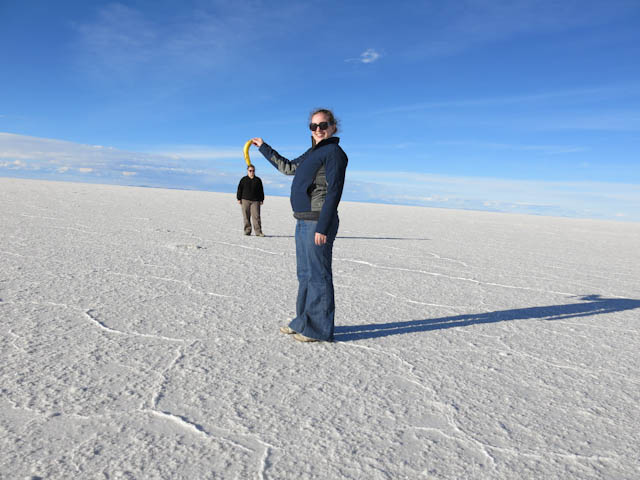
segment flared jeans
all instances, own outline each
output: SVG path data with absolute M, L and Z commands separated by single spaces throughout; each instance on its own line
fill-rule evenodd
M 317 221 L 297 220 L 295 237 L 296 245 L 297 274 L 299 285 L 296 306 L 296 316 L 289 324 L 290 328 L 305 336 L 319 340 L 332 341 L 334 333 L 335 301 L 332 274 L 332 248 L 338 230 L 339 220 L 337 214 L 332 221 L 327 236 L 327 242 L 323 245 L 319 246 L 315 244 L 315 233 Z

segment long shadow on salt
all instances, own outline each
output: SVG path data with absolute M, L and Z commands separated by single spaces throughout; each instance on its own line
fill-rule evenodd
M 338 235 L 337 239 L 341 240 L 345 239 L 350 240 L 392 240 L 415 241 L 429 241 L 432 239 L 426 238 L 397 237 L 382 237 L 350 236 L 342 236 Z M 265 235 L 266 238 L 294 238 L 294 235 Z
M 475 314 L 467 314 L 430 319 L 401 322 L 377 323 L 349 326 L 335 326 L 334 341 L 341 342 L 360 340 L 389 336 L 467 326 L 471 325 L 530 319 L 559 320 L 563 319 L 585 317 L 640 308 L 640 300 L 617 298 L 611 299 L 603 298 L 599 295 L 582 296 L 583 303 L 522 308 Z
M 355 236 L 342 236 L 338 235 L 337 238 L 339 240 L 347 239 L 348 240 L 395 240 L 418 241 L 432 241 L 428 238 L 396 237 L 377 237 Z

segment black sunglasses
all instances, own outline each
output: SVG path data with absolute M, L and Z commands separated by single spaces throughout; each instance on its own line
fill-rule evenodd
M 315 123 L 311 123 L 309 124 L 309 128 L 311 131 L 315 131 L 318 127 L 323 131 L 328 129 L 329 125 L 330 126 L 334 124 L 332 122 L 328 122 L 324 121 L 326 122 Z

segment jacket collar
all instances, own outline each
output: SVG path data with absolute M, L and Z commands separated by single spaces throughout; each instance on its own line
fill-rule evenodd
M 340 139 L 341 138 L 333 136 L 323 140 L 317 144 L 312 146 L 312 149 L 314 149 L 324 145 L 331 144 L 333 143 L 338 144 Z M 313 143 L 313 137 L 311 137 L 312 139 L 312 145 Z

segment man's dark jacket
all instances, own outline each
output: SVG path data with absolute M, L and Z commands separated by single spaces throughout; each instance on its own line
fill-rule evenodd
M 264 202 L 264 195 L 263 186 L 260 178 L 256 176 L 252 179 L 247 175 L 242 178 L 239 183 L 237 193 L 237 200 L 241 200 L 243 199 L 253 201 L 257 201 Z

